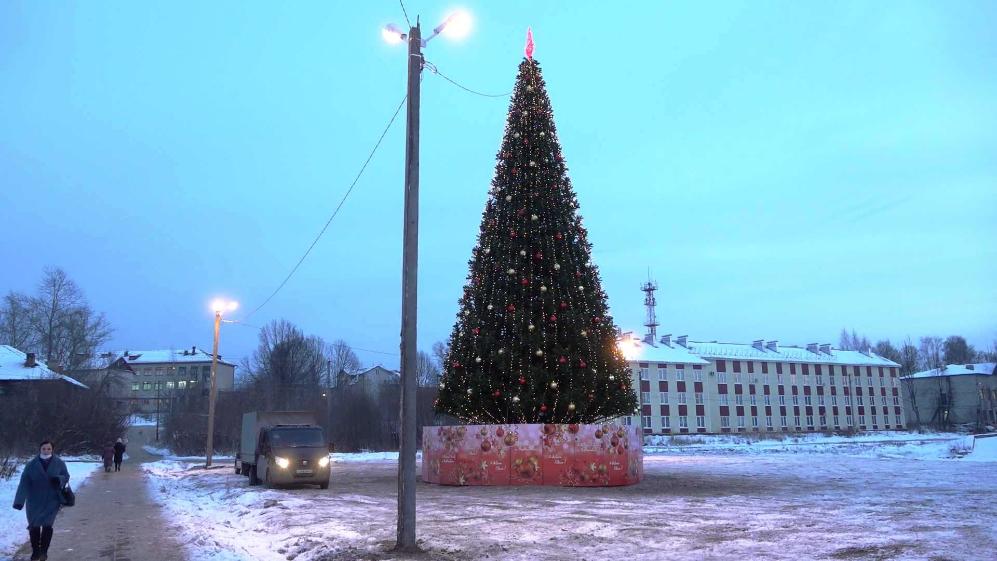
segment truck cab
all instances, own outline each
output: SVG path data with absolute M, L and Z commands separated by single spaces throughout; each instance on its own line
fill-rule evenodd
M 314 422 L 314 416 L 306 412 L 245 413 L 243 420 L 243 429 L 239 452 L 236 457 L 235 472 L 249 476 L 251 486 L 263 483 L 269 486 L 296 484 L 314 484 L 325 490 L 329 485 L 332 445 L 326 441 L 323 429 Z

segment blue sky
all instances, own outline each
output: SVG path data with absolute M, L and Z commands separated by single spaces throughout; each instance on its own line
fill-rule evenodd
M 642 283 L 650 270 L 658 282 L 661 331 L 708 340 L 778 339 L 785 344 L 832 341 L 845 325 L 875 338 L 960 334 L 982 347 L 997 339 L 997 64 L 997 5 L 992 2 L 631 2 L 615 9 L 604 2 L 465 1 L 475 28 L 464 41 L 433 40 L 425 54 L 443 73 L 481 92 L 511 91 L 527 25 L 533 27 L 564 152 L 616 321 L 624 328 L 643 329 Z M 0 10 L 0 290 L 31 291 L 46 264 L 64 267 L 117 328 L 112 346 L 132 348 L 210 346 L 210 298 L 227 294 L 253 309 L 279 283 L 334 208 L 405 91 L 405 49 L 383 44 L 378 29 L 387 22 L 404 23 L 398 2 L 295 2 L 47 3 L 7 1 Z M 398 120 L 343 210 L 293 280 L 250 323 L 285 317 L 312 333 L 367 349 L 396 353 L 399 328 L 404 119 Z M 475 97 L 428 73 L 423 80 L 420 347 L 449 336 L 504 125 L 509 99 Z M 253 351 L 256 334 L 250 327 L 224 326 L 222 355 L 240 357 Z M 432 27 L 457 4 L 409 0 L 408 13 Z M 365 362 L 395 365 L 396 356 L 360 352 Z

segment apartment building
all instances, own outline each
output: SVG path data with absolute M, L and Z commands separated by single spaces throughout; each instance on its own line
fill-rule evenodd
M 666 335 L 655 341 L 650 337 L 641 338 L 628 331 L 621 336 L 619 344 L 631 367 L 634 387 L 639 388 L 640 414 L 625 420 L 632 424 L 640 423 L 646 434 L 662 434 L 762 432 L 804 432 L 899 429 L 906 426 L 898 375 L 899 365 L 872 352 L 834 349 L 828 344 L 810 344 L 805 347 L 779 346 L 777 341 L 757 340 L 750 344 L 691 341 L 685 336 Z
M 984 430 L 997 425 L 997 374 L 994 363 L 976 363 L 972 364 L 952 364 L 939 368 L 915 373 L 901 379 L 905 385 L 905 405 L 912 423 L 918 423 L 941 429 L 950 429 L 960 426 Z
M 135 373 L 128 384 L 115 389 L 114 399 L 127 403 L 131 412 L 152 413 L 168 409 L 171 401 L 194 392 L 207 392 L 210 387 L 212 354 L 193 346 L 187 349 L 113 351 L 101 355 L 106 365 L 102 368 L 108 372 L 129 370 Z M 234 388 L 236 364 L 222 360 L 220 355 L 217 363 L 216 384 L 220 391 L 230 390 Z

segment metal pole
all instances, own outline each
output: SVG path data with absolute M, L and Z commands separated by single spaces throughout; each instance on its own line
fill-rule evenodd
M 221 311 L 216 311 L 214 325 L 214 331 L 212 361 L 211 365 L 210 384 L 209 405 L 207 435 L 206 458 L 205 468 L 210 468 L 212 464 L 213 448 L 213 436 L 214 424 L 215 404 L 217 388 L 216 383 L 216 375 L 221 315 Z
M 160 410 L 161 406 L 160 395 L 161 382 L 157 380 L 157 386 L 156 403 L 157 407 L 156 412 L 156 434 L 155 439 L 157 443 L 159 440 L 160 418 Z
M 421 31 L 418 22 L 411 28 L 409 34 L 406 158 L 404 204 L 401 357 L 401 373 L 402 387 L 400 403 L 400 416 L 401 420 L 398 485 L 398 509 L 396 550 L 407 551 L 416 551 L 416 434 L 417 314 L 418 222 L 420 82 L 423 59 L 421 52 Z

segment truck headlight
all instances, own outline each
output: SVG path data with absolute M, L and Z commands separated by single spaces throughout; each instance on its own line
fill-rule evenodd
M 325 455 L 325 457 L 320 458 L 318 462 L 318 465 L 323 468 L 328 466 L 330 461 L 329 457 Z
M 275 457 L 275 464 L 282 469 L 286 469 L 289 467 L 290 463 L 288 459 L 287 458 L 279 457 Z

